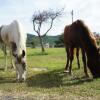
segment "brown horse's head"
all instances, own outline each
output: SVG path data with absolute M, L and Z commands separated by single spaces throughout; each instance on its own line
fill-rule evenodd
M 90 59 L 90 56 L 87 61 L 87 64 L 94 78 L 96 78 L 100 77 L 100 49 L 98 47 L 97 53 L 92 54 L 94 55 L 90 54 L 92 55 Z

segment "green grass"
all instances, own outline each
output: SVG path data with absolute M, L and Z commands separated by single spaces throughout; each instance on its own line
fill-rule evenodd
M 46 49 L 46 53 L 42 54 L 41 51 L 41 49 L 35 49 L 27 48 L 27 61 L 28 65 L 27 74 L 27 78 L 26 82 L 20 83 L 16 83 L 15 78 L 15 73 L 14 69 L 11 69 L 10 59 L 8 59 L 8 68 L 10 68 L 6 72 L 3 70 L 5 65 L 4 64 L 4 59 L 3 54 L 0 50 L 0 89 L 2 92 L 3 93 L 19 93 L 19 94 L 24 92 L 27 93 L 25 94 L 30 93 L 30 96 L 37 97 L 38 99 L 38 97 L 42 98 L 44 95 L 44 98 L 48 98 L 47 97 L 52 99 L 55 100 L 60 98 L 62 100 L 66 98 L 68 100 L 80 99 L 82 100 L 90 98 L 90 100 L 99 100 L 100 96 L 100 79 L 92 79 L 91 75 L 90 74 L 90 78 L 84 78 L 83 64 L 82 63 L 81 58 L 80 56 L 81 69 L 79 70 L 78 71 L 76 57 L 74 59 L 72 73 L 73 71 L 73 75 L 71 76 L 67 75 L 64 73 L 63 72 L 66 62 L 66 56 L 65 49 L 63 48 L 54 48 Z M 42 69 L 43 68 L 47 70 L 34 70 L 34 68 L 38 68 Z M 35 99 L 37 100 L 36 97 Z M 43 98 L 42 100 L 44 100 Z M 9 58 L 9 55 L 8 56 Z

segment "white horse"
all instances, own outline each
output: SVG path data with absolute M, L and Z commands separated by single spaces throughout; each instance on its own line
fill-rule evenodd
M 0 41 L 11 48 L 12 54 L 13 56 L 16 69 L 16 76 L 17 80 L 22 81 L 24 79 L 25 81 L 26 77 L 26 37 L 27 39 L 26 33 L 25 33 L 21 24 L 20 22 L 19 24 L 19 22 L 15 20 L 16 21 L 14 21 L 10 24 L 9 25 L 5 25 L 1 26 L 0 31 Z

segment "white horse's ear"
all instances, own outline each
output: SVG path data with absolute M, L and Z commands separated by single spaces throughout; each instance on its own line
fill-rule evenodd
M 25 50 L 22 50 L 22 57 L 26 56 L 25 55 Z

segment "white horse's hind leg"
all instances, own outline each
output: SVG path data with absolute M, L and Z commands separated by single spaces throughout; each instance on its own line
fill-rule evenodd
M 15 65 L 11 57 L 11 62 L 12 68 L 14 68 L 15 70 Z

